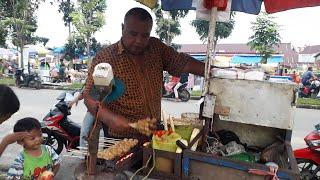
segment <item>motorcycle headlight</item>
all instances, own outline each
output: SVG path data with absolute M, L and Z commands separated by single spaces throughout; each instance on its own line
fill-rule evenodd
M 308 145 L 314 147 L 320 146 L 320 140 L 310 140 L 309 142 L 308 140 Z

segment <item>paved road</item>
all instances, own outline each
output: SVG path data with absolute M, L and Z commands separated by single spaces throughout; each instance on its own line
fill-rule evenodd
M 21 107 L 20 111 L 13 116 L 10 120 L 4 123 L 0 127 L 0 141 L 4 135 L 12 131 L 13 126 L 16 120 L 25 117 L 29 116 L 34 117 L 40 120 L 45 116 L 48 111 L 55 103 L 55 98 L 63 91 L 55 90 L 42 90 L 20 89 L 14 88 L 21 102 Z M 320 110 L 298 109 L 297 108 L 295 116 L 295 123 L 293 133 L 292 144 L 294 148 L 305 146 L 303 139 L 305 135 L 313 129 L 314 124 L 319 123 L 320 114 Z M 163 100 L 162 103 L 163 109 L 168 113 L 174 116 L 179 116 L 183 112 L 198 112 L 200 108 L 196 105 L 197 101 L 190 101 L 186 103 L 170 101 L 171 100 Z M 58 175 L 57 179 L 71 179 L 74 165 L 78 160 L 73 158 L 69 158 L 62 156 L 63 160 L 62 166 Z M 21 149 L 20 145 L 14 144 L 9 146 L 3 155 L 0 159 L 0 168 L 8 167 L 9 164 L 11 164 L 13 159 Z M 72 114 L 70 117 L 71 119 L 80 124 L 81 123 L 85 113 L 85 108 L 83 103 L 79 103 L 79 105 L 72 109 Z

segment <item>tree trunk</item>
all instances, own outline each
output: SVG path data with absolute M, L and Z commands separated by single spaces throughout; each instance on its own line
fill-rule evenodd
M 72 38 L 71 37 L 71 23 L 69 21 L 68 25 L 69 35 L 68 39 Z
M 90 57 L 90 36 L 87 36 L 87 41 L 86 39 L 87 43 L 87 55 L 89 59 Z
M 21 44 L 20 47 L 20 54 L 21 52 L 20 56 L 21 54 L 20 59 L 20 68 L 24 68 L 24 60 L 23 55 L 24 49 L 23 48 L 23 44 Z

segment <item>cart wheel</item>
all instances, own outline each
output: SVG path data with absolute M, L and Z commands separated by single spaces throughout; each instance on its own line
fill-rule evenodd
M 114 180 L 128 180 L 128 179 L 127 175 L 123 172 L 117 172 L 114 177 Z

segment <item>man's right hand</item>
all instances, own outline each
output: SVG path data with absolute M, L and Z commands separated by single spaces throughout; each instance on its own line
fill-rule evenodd
M 129 129 L 130 127 L 127 119 L 120 115 L 115 114 L 103 106 L 100 106 L 100 108 L 97 115 L 98 116 L 98 120 L 102 122 L 108 126 L 108 127 L 117 131 L 125 131 Z
M 127 119 L 121 116 L 115 116 L 109 121 L 110 123 L 110 125 L 108 125 L 111 129 L 115 129 L 117 131 L 125 131 L 129 129 L 130 127 Z

